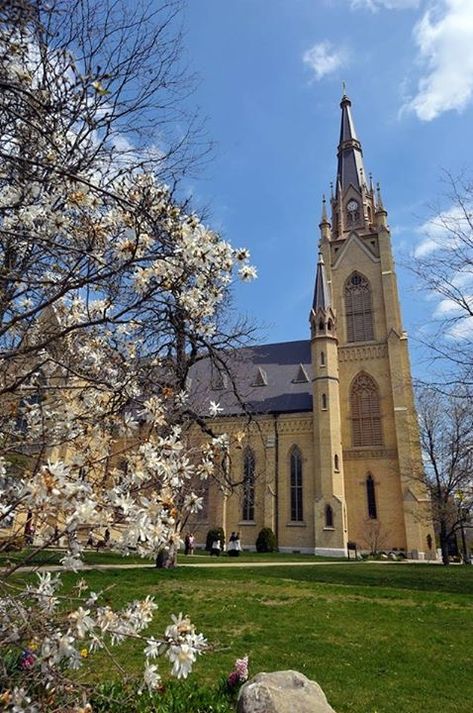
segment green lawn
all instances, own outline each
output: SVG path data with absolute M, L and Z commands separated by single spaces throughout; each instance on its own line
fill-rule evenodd
M 473 691 L 472 630 L 473 598 L 473 568 L 401 564 L 356 563 L 311 567 L 293 567 L 232 569 L 226 568 L 203 569 L 184 567 L 169 571 L 149 569 L 82 573 L 95 591 L 116 584 L 106 595 L 114 607 L 152 593 L 160 607 L 150 633 L 157 634 L 167 625 L 170 613 L 182 611 L 190 615 L 212 644 L 213 650 L 201 658 L 195 668 L 195 676 L 210 683 L 230 671 L 235 658 L 249 653 L 251 674 L 266 670 L 295 669 L 320 682 L 337 713 L 467 713 L 472 710 Z M 139 645 L 128 644 L 117 651 L 119 662 L 140 673 L 142 659 Z M 109 664 L 100 655 L 90 659 L 90 676 L 96 680 L 112 676 Z M 72 574 L 64 578 L 72 582 Z
M 66 551 L 57 549 L 47 550 L 43 550 L 36 552 L 30 549 L 20 551 L 4 552 L 0 552 L 0 565 L 4 565 L 9 562 L 14 563 L 25 561 L 27 565 L 35 566 L 40 565 L 42 566 L 59 564 L 61 559 L 64 555 Z M 125 558 L 119 553 L 88 550 L 84 554 L 84 561 L 88 564 L 115 564 L 132 563 L 137 564 L 150 563 L 137 556 L 133 556 Z
M 277 552 L 262 554 L 254 552 L 242 552 L 239 558 L 234 560 L 223 553 L 220 557 L 210 556 L 205 550 L 196 550 L 194 556 L 185 556 L 181 550 L 178 558 L 180 563 L 186 564 L 211 562 L 215 564 L 239 562 L 270 561 L 327 561 L 327 558 L 304 554 L 281 553 Z M 111 551 L 96 551 L 88 548 L 84 553 L 84 561 L 88 564 L 152 564 L 153 560 L 145 559 L 132 555 L 124 558 L 121 554 Z M 61 559 L 64 555 L 64 550 L 53 549 L 36 552 L 26 563 L 32 566 L 41 565 L 52 565 L 59 564 Z M 0 552 L 0 566 L 8 562 L 15 563 L 19 562 L 30 556 L 34 551 L 27 549 L 22 551 Z

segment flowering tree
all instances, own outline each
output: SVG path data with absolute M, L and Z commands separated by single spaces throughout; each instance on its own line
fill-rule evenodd
M 203 424 L 209 405 L 199 414 L 187 406 L 188 369 L 196 360 L 230 345 L 242 334 L 237 328 L 224 329 L 223 307 L 235 272 L 243 281 L 256 277 L 245 249 L 234 249 L 178 202 L 163 181 L 165 175 L 175 176 L 185 136 L 174 145 L 168 136 L 159 150 L 144 143 L 144 130 L 150 127 L 160 98 L 168 89 L 177 46 L 167 33 L 178 3 L 166 2 L 159 11 L 126 14 L 124 3 L 48 3 L 18 0 L 2 4 L 0 12 L 0 261 L 2 288 L 0 295 L 0 366 L 1 424 L 0 521 L 2 545 L 7 550 L 23 539 L 34 546 L 30 555 L 1 572 L 0 644 L 8 653 L 0 665 L 2 701 L 7 710 L 87 710 L 87 693 L 69 680 L 68 671 L 80 667 L 84 653 L 119 643 L 129 636 L 142 636 L 146 662 L 143 687 L 154 689 L 160 680 L 154 660 L 160 653 L 169 659 L 174 675 L 185 677 L 206 642 L 186 617 L 177 616 L 159 641 L 143 636 L 156 604 L 149 598 L 115 613 L 81 582 L 72 600 L 61 601 L 59 574 L 39 573 L 37 583 L 22 589 L 12 575 L 41 548 L 60 543 L 65 546 L 63 567 L 78 570 L 86 536 L 106 532 L 117 550 L 153 556 L 163 547 L 176 548 L 181 518 L 202 504 L 191 483 L 213 476 L 215 462 L 226 459 L 227 439 L 209 432 L 205 447 L 191 452 L 185 435 L 191 416 Z M 148 80 L 151 59 L 160 61 Z M 165 125 L 172 106 L 165 107 Z

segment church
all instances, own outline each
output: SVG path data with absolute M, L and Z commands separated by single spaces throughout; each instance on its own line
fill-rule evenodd
M 229 472 L 234 487 L 210 483 L 204 494 L 204 506 L 197 519 L 187 524 L 202 544 L 209 528 L 223 527 L 227 538 L 232 531 L 239 531 L 243 549 L 254 549 L 257 536 L 262 527 L 272 528 L 280 550 L 342 557 L 356 545 L 358 551 L 397 552 L 411 558 L 435 558 L 435 543 L 429 497 L 422 479 L 422 463 L 409 362 L 407 335 L 403 329 L 387 214 L 380 192 L 365 171 L 361 144 L 355 131 L 350 100 L 346 94 L 341 99 L 341 122 L 336 179 L 328 207 L 324 197 L 320 225 L 320 238 L 312 306 L 308 305 L 308 340 L 245 347 L 230 357 L 231 376 L 204 363 L 196 364 L 191 375 L 191 390 L 201 403 L 212 401 L 219 404 L 219 415 L 211 421 L 214 432 L 227 434 L 230 442 Z

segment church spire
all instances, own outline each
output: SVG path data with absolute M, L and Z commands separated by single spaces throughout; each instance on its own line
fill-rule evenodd
M 319 227 L 321 235 L 321 239 L 322 241 L 326 240 L 330 240 L 331 232 L 331 226 L 327 216 L 326 203 L 325 195 L 323 195 L 322 204 L 322 209 L 321 222 L 319 223 Z
M 374 230 L 376 208 L 375 197 L 371 178 L 365 173 L 361 144 L 357 136 L 351 112 L 351 102 L 345 91 L 340 104 L 341 110 L 341 117 L 340 136 L 337 155 L 338 159 L 335 196 L 331 199 L 332 217 L 330 234 L 328 239 L 333 241 L 345 238 L 355 232 L 359 234 L 366 234 Z
M 340 184 L 343 193 L 351 185 L 361 192 L 362 182 L 364 179 L 364 170 L 361 144 L 357 137 L 351 112 L 351 102 L 348 96 L 344 93 L 340 105 L 342 111 L 341 118 L 340 138 L 338 148 L 337 186 Z
M 319 257 L 317 267 L 315 286 L 313 304 L 313 311 L 316 312 L 319 310 L 327 310 L 330 306 L 330 295 L 325 273 L 325 268 L 322 253 L 319 253 Z

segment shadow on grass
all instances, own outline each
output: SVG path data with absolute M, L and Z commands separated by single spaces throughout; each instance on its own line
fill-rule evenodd
M 375 564 L 363 562 L 349 565 L 345 564 L 313 567 L 283 567 L 259 569 L 249 567 L 234 569 L 230 576 L 229 569 L 199 569 L 183 568 L 165 572 L 162 575 L 172 578 L 190 580 L 224 580 L 245 581 L 257 574 L 259 578 L 314 583 L 323 583 L 359 587 L 373 587 L 385 589 L 406 589 L 415 591 L 473 595 L 473 567 L 452 566 L 448 567 L 410 564 Z

